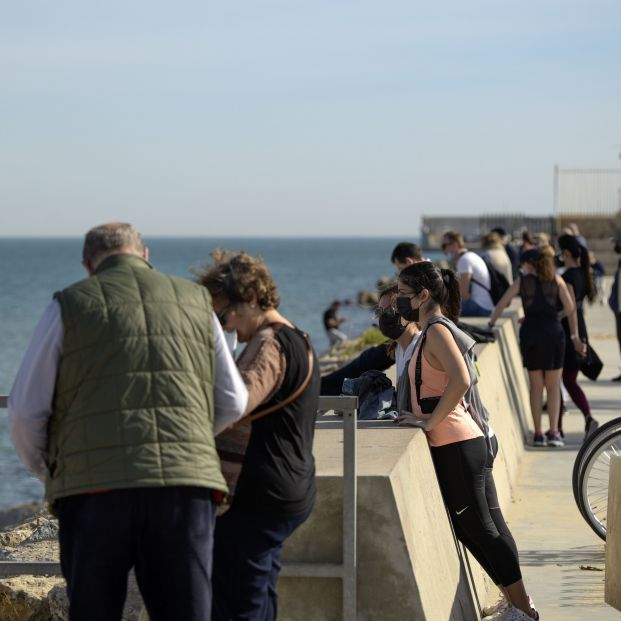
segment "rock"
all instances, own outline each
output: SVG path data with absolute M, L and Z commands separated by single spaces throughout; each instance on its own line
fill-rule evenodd
M 0 530 L 6 530 L 35 516 L 48 513 L 44 504 L 38 503 L 29 503 L 0 511 Z
M 7 529 L 0 533 L 0 546 L 5 547 L 14 547 L 22 543 L 33 543 L 48 540 L 56 540 L 58 537 L 58 522 L 48 514 L 35 514 L 28 517 L 23 521 L 12 527 Z
M 0 533 L 0 546 L 5 547 L 14 547 L 29 537 L 32 532 L 32 528 L 18 528 Z
M 50 621 L 67 621 L 68 617 L 69 603 L 66 591 L 66 586 L 62 584 L 53 587 L 48 593 L 47 598 L 50 616 Z
M 374 306 L 378 304 L 379 298 L 376 292 L 368 291 L 360 291 L 358 295 L 358 304 L 364 307 L 370 307 Z
M 396 277 L 383 276 L 377 280 L 376 286 L 378 291 L 382 291 L 387 288 L 396 284 Z
M 63 583 L 63 579 L 58 577 L 18 576 L 5 579 L 0 582 L 0 618 L 4 621 L 49 621 L 51 617 L 47 596 L 51 588 Z
M 58 529 L 58 522 L 49 515 L 38 515 L 10 530 L 0 533 L 0 559 L 19 561 L 55 561 L 59 559 Z
M 47 595 L 48 616 L 44 621 L 68 621 L 69 601 L 63 580 L 62 583 L 51 588 Z M 143 609 L 143 602 L 136 583 L 132 573 L 129 578 L 127 595 L 122 617 L 122 621 L 138 621 L 141 617 L 141 612 Z
M 56 541 L 58 538 L 59 528 L 57 520 L 40 518 L 40 525 L 33 530 L 28 537 L 21 542 L 22 544 L 35 543 L 43 541 Z
M 0 580 L 0 621 L 67 621 L 69 605 L 64 579 L 60 576 L 51 577 L 22 575 Z M 39 509 L 35 512 L 31 511 L 13 512 L 11 519 L 22 516 L 23 520 L 0 533 L 0 559 L 18 561 L 59 561 L 58 522 L 48 513 Z M 144 605 L 132 571 L 129 577 L 126 601 L 122 621 L 138 621 Z

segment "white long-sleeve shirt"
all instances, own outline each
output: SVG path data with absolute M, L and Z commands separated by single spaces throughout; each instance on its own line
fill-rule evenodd
M 55 299 L 48 306 L 38 324 L 20 366 L 8 399 L 8 413 L 11 436 L 16 452 L 28 470 L 44 481 L 47 467 L 48 420 L 52 413 L 52 405 L 59 362 L 62 352 L 64 336 L 60 305 Z M 218 434 L 241 418 L 247 406 L 248 393 L 227 346 L 221 326 L 215 314 L 213 314 L 215 353 L 214 403 L 215 407 L 214 434 Z

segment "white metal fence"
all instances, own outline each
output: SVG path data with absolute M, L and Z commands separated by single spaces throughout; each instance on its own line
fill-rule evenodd
M 281 573 L 282 577 L 317 578 L 340 578 L 343 584 L 342 617 L 345 621 L 355 621 L 357 616 L 356 606 L 357 558 L 357 468 L 356 457 L 357 415 L 358 399 L 354 396 L 335 396 L 331 397 L 320 397 L 318 409 L 322 412 L 334 411 L 342 414 L 343 442 L 343 489 L 342 560 L 341 564 L 310 563 L 284 564 Z M 61 575 L 60 563 L 55 562 L 34 562 L 0 561 L 0 577 L 19 575 Z M 0 394 L 0 408 L 7 408 L 7 396 Z M 320 416 L 316 425 L 320 426 L 325 419 Z M 332 425 L 335 417 L 330 417 Z
M 613 215 L 621 210 L 621 169 L 566 169 L 556 166 L 554 172 L 555 215 L 558 217 L 562 216 Z

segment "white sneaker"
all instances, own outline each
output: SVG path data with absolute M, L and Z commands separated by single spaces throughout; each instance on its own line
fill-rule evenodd
M 509 607 L 502 616 L 499 617 L 499 621 L 532 621 L 532 619 L 538 619 L 538 614 L 539 613 L 535 613 L 537 616 L 532 617 L 526 613 L 519 609 L 514 607 Z
M 501 614 L 502 613 L 509 608 L 509 603 L 506 599 L 502 593 L 498 599 L 495 603 L 489 606 L 483 608 L 481 612 L 482 618 L 486 621 L 494 621 L 500 618 Z

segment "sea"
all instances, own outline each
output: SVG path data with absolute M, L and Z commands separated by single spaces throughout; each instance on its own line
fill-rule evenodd
M 341 327 L 350 336 L 355 336 L 373 324 L 372 312 L 356 303 L 359 291 L 374 291 L 379 277 L 394 276 L 394 268 L 390 262 L 391 250 L 401 240 L 394 238 L 161 238 L 146 239 L 152 264 L 160 271 L 189 279 L 193 278 L 192 270 L 200 268 L 210 257 L 210 252 L 217 248 L 225 248 L 261 256 L 272 273 L 281 294 L 280 312 L 309 334 L 318 353 L 325 351 L 329 346 L 322 324 L 323 311 L 335 300 L 343 302 L 339 315 L 349 319 Z M 87 276 L 81 265 L 82 238 L 0 238 L 0 396 L 8 394 L 21 359 L 39 319 L 54 292 Z M 13 450 L 8 431 L 6 410 L 0 409 L 0 509 L 27 502 L 40 501 L 43 497 L 42 485 L 24 469 Z M 434 261 L 438 254 L 428 257 Z

